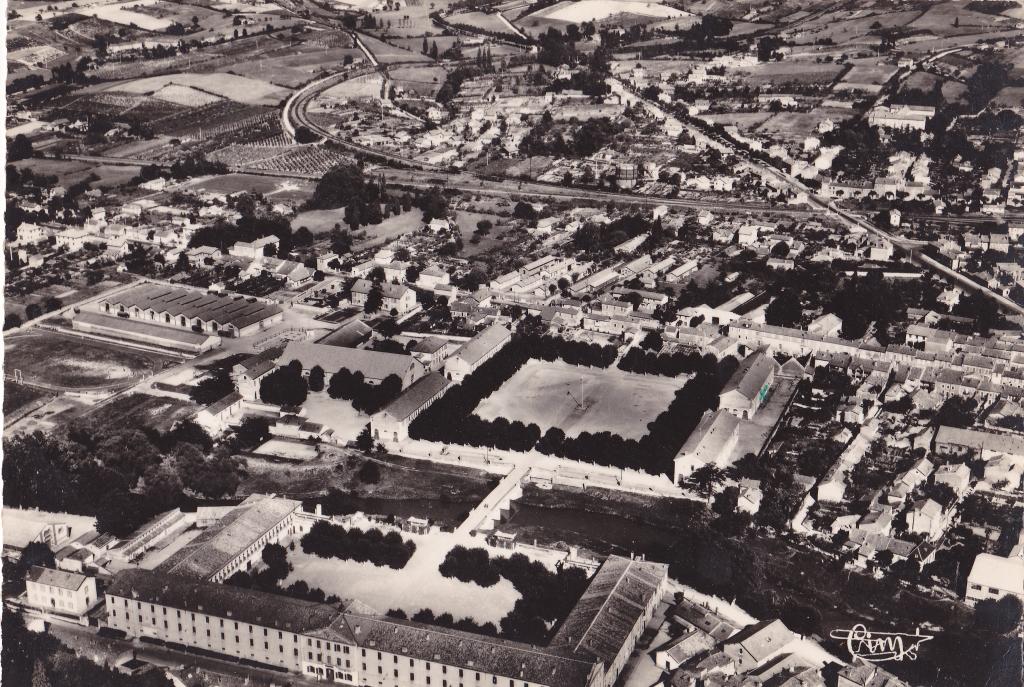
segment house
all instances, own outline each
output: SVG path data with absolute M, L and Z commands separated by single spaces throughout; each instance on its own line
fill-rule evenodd
M 931 498 L 918 500 L 907 513 L 908 532 L 924 535 L 930 539 L 937 539 L 945 529 L 948 523 L 948 516 L 941 505 Z
M 952 488 L 957 495 L 961 496 L 966 492 L 970 485 L 971 470 L 966 464 L 960 464 L 949 464 L 940 466 L 934 474 L 934 482 L 937 484 L 944 484 Z
M 95 530 L 95 518 L 77 515 L 4 507 L 2 511 L 3 545 L 3 557 L 16 560 L 30 543 L 43 543 L 55 552 L 76 537 Z
M 285 260 L 273 257 L 264 257 L 260 256 L 253 260 L 246 272 L 250 274 L 261 274 L 273 277 L 283 278 L 288 288 L 299 288 L 312 282 L 314 271 L 302 264 L 291 260 Z
M 439 372 L 432 372 L 414 383 L 379 413 L 371 417 L 371 432 L 375 440 L 397 442 L 408 438 L 409 426 L 419 415 L 444 394 L 450 382 Z
M 318 271 L 325 272 L 340 268 L 340 256 L 336 253 L 328 253 L 316 256 L 316 266 Z
M 50 231 L 35 224 L 26 222 L 19 225 L 17 229 L 17 244 L 31 244 L 38 243 L 46 239 L 50 235 Z
M 420 272 L 416 285 L 422 288 L 430 290 L 435 290 L 438 285 L 448 285 L 450 282 L 450 275 L 439 267 L 435 266 L 430 266 Z
M 429 370 L 434 371 L 439 370 L 443 365 L 446 358 L 455 346 L 450 340 L 435 336 L 429 336 L 417 342 L 411 350 L 412 356 Z
M 725 642 L 722 646 L 722 653 L 731 660 L 737 674 L 748 673 L 764 665 L 770 660 L 781 654 L 797 640 L 797 636 L 792 632 L 779 620 L 766 620 L 745 628 Z
M 360 372 L 367 384 L 379 384 L 389 376 L 394 375 L 401 379 L 404 389 L 426 374 L 422 364 L 410 355 L 336 346 L 320 343 L 313 343 L 301 341 L 290 341 L 277 361 L 280 366 L 297 359 L 306 373 L 316 365 L 323 369 L 328 379 L 343 368 L 353 373 Z
M 381 311 L 388 313 L 394 312 L 399 315 L 405 314 L 416 307 L 416 295 L 412 289 L 403 284 L 382 283 L 378 285 L 366 279 L 358 279 L 353 285 L 351 291 L 351 302 L 355 306 L 364 308 L 370 294 L 375 288 L 379 288 L 382 299 Z
M 237 413 L 241 410 L 243 399 L 240 393 L 233 392 L 204 408 L 197 411 L 194 417 L 195 422 L 212 435 L 216 435 L 225 431 Z
M 232 367 L 231 377 L 243 399 L 252 400 L 258 400 L 260 384 L 263 378 L 275 370 L 276 366 L 273 361 L 257 356 L 250 356 Z
M 741 479 L 739 483 L 739 490 L 737 506 L 739 510 L 754 515 L 759 511 L 763 497 L 763 493 L 759 481 L 750 479 Z
M 670 640 L 655 651 L 655 664 L 664 671 L 672 671 L 699 654 L 704 653 L 714 648 L 715 640 L 707 633 L 695 628 L 692 628 Z
M 229 248 L 229 254 L 233 256 L 246 258 L 254 260 L 261 258 L 268 255 L 277 255 L 279 251 L 280 240 L 277 236 L 272 235 L 262 237 L 251 242 L 237 242 Z
M 909 683 L 905 682 L 875 663 L 856 658 L 851 663 L 845 666 L 838 672 L 836 687 L 908 687 Z
M 747 357 L 727 382 L 720 393 L 719 409 L 727 410 L 741 419 L 751 419 L 766 399 L 776 375 L 780 369 L 780 364 L 762 350 L 758 350 Z
M 636 251 L 647 239 L 649 237 L 649 233 L 643 233 L 614 246 L 614 252 L 621 254 L 627 254 Z
M 1024 602 L 1024 557 L 1010 557 L 1006 558 L 982 552 L 976 556 L 967 581 L 965 600 L 969 605 L 974 605 L 979 601 L 989 599 L 997 599 L 1011 594 Z
M 432 233 L 436 234 L 449 229 L 451 225 L 448 219 L 441 218 L 433 218 L 426 226 L 425 228 Z
M 409 264 L 401 261 L 394 261 L 389 263 L 382 265 L 386 282 L 393 282 L 401 283 L 405 282 L 406 270 Z
M 65 248 L 69 253 L 73 253 L 82 250 L 87 243 L 100 241 L 99 239 L 89 231 L 83 228 L 71 227 L 58 232 L 56 235 L 56 246 L 59 248 Z
M 834 337 L 838 336 L 842 328 L 842 319 L 833 313 L 825 313 L 812 321 L 808 327 L 808 331 L 826 337 Z
M 738 241 L 739 245 L 754 245 L 758 240 L 760 227 L 756 225 L 744 225 L 739 228 L 738 235 Z
M 736 416 L 723 409 L 715 411 L 707 411 L 674 458 L 674 481 L 677 485 L 682 480 L 688 478 L 696 469 L 711 464 L 724 468 L 737 446 L 739 421 Z
M 50 613 L 78 617 L 84 616 L 96 603 L 98 599 L 96 579 L 81 574 L 33 565 L 26 577 L 26 599 L 30 606 Z
M 459 382 L 502 349 L 511 340 L 511 332 L 503 326 L 497 324 L 493 324 L 478 334 L 454 353 L 445 363 L 445 375 L 450 380 Z

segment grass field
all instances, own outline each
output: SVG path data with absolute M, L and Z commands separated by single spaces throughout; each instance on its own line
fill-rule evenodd
M 268 197 L 271 202 L 282 200 L 304 200 L 312 194 L 314 183 L 310 181 L 281 177 L 241 174 L 229 174 L 203 179 L 197 182 L 187 184 L 186 188 L 217 193 L 233 194 L 244 192 L 260 193 Z
M 199 408 L 196 404 L 174 398 L 141 394 L 127 394 L 87 412 L 83 417 L 101 426 L 122 428 L 127 427 L 143 428 L 148 427 L 167 432 L 177 421 L 191 416 Z
M 11 163 L 19 169 L 31 168 L 34 173 L 57 176 L 59 185 L 67 187 L 85 180 L 94 174 L 100 178 L 92 183 L 93 188 L 110 188 L 123 185 L 139 173 L 140 167 L 129 165 L 98 165 L 91 163 L 68 160 L 34 159 L 36 158 Z
M 191 73 L 176 73 L 111 83 L 101 90 L 114 90 L 137 94 L 152 93 L 171 83 L 195 87 L 243 104 L 276 106 L 289 94 L 288 90 L 261 80 L 224 73 L 198 74 Z
M 4 385 L 2 410 L 4 414 L 8 415 L 19 409 L 47 396 L 46 392 L 23 385 L 10 382 L 5 380 Z
M 605 370 L 572 366 L 566 363 L 531 360 L 496 392 L 482 402 L 474 411 L 479 417 L 490 420 L 500 417 L 536 424 L 543 430 L 558 426 L 569 436 L 576 436 L 585 431 L 593 433 L 607 431 L 628 438 L 638 439 L 647 434 L 647 424 L 668 407 L 677 391 L 685 384 L 686 379 L 632 374 L 613 368 Z M 582 407 L 576 402 L 582 398 Z
M 133 378 L 145 373 L 161 369 L 165 363 L 177 362 L 172 358 L 157 354 L 132 350 L 68 335 L 47 332 L 10 336 L 5 341 L 5 363 L 7 371 L 20 370 L 27 382 L 71 388 L 110 386 L 131 382 Z

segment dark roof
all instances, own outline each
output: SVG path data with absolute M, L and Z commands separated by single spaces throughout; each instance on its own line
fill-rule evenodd
M 501 325 L 495 324 L 485 329 L 463 345 L 454 355 L 472 365 L 499 346 L 503 345 L 511 336 L 511 332 Z
M 216 416 L 233 405 L 241 401 L 243 397 L 237 392 L 233 392 L 213 403 L 205 408 L 205 411 L 212 415 Z
M 328 374 L 332 374 L 344 368 L 352 372 L 361 372 L 367 380 L 383 380 L 393 373 L 403 379 L 410 370 L 423 370 L 422 365 L 410 355 L 344 347 L 297 341 L 290 341 L 278 360 L 283 366 L 293 360 L 299 360 L 305 370 L 318 365 Z
M 448 340 L 441 337 L 433 336 L 428 336 L 415 344 L 411 351 L 418 353 L 434 353 L 449 344 Z
M 154 337 L 191 346 L 201 346 L 216 335 L 208 333 L 197 333 L 190 329 L 178 328 L 136 319 L 131 319 L 87 311 L 83 311 L 74 316 L 74 320 L 89 325 L 103 327 L 114 330 L 120 335 L 126 338 L 141 336 Z
M 331 605 L 306 601 L 282 595 L 265 593 L 255 590 L 164 575 L 158 572 L 139 569 L 129 569 L 118 573 L 107 590 L 106 594 L 149 603 L 159 604 L 190 611 L 203 613 L 294 633 L 305 633 L 330 627 L 340 614 L 340 610 Z
M 412 622 L 389 618 L 369 617 L 347 613 L 343 615 L 347 629 L 361 647 L 454 666 L 459 666 L 531 683 L 564 687 L 584 687 L 596 665 L 592 658 L 561 655 L 544 648 L 435 626 L 425 627 Z
M 433 372 L 417 381 L 385 408 L 384 412 L 398 420 L 404 420 L 418 410 L 431 398 L 448 386 L 449 382 L 443 375 L 437 372 Z
M 773 371 L 777 371 L 780 367 L 778 363 L 764 352 L 759 350 L 747 357 L 725 385 L 722 391 L 723 395 L 732 391 L 737 391 L 744 397 L 751 400 L 755 399 L 763 385 Z
M 136 307 L 144 311 L 152 309 L 159 313 L 166 312 L 175 317 L 182 315 L 190 319 L 197 317 L 204 321 L 214 321 L 221 325 L 233 325 L 239 329 L 272 317 L 282 311 L 279 306 L 256 301 L 252 302 L 242 297 L 205 293 L 200 291 L 157 284 L 143 284 L 127 290 L 109 299 L 111 305 L 121 305 L 128 309 Z
M 361 343 L 371 336 L 373 332 L 372 328 L 360 320 L 354 320 L 328 333 L 328 334 L 318 340 L 317 343 L 325 344 L 344 347 L 354 347 Z

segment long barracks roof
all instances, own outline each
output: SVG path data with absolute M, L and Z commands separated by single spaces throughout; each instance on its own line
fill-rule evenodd
M 227 565 L 239 553 L 287 517 L 301 505 L 298 501 L 281 498 L 253 495 L 226 514 L 219 522 L 209 528 L 156 568 L 161 573 L 197 579 L 209 579 Z
M 777 372 L 780 366 L 777 362 L 762 351 L 756 351 L 746 358 L 724 386 L 721 393 L 725 394 L 736 390 L 746 399 L 754 400 L 771 373 Z
M 481 359 L 497 347 L 503 345 L 511 336 L 511 332 L 500 324 L 493 324 L 465 344 L 453 355 L 472 365 L 477 363 Z
M 256 301 L 252 302 L 243 297 L 204 293 L 196 290 L 165 286 L 160 284 L 143 284 L 125 291 L 108 299 L 112 306 L 122 306 L 126 309 L 137 308 L 143 311 L 152 310 L 158 313 L 168 313 L 173 317 L 184 316 L 189 319 L 199 318 L 204 321 L 213 321 L 221 325 L 232 325 L 240 329 L 272 317 L 282 312 L 279 306 Z
M 431 398 L 447 387 L 449 383 L 441 373 L 433 372 L 414 383 L 386 407 L 384 413 L 400 421 L 406 419 L 419 409 Z
M 344 347 L 331 345 L 296 341 L 290 341 L 277 361 L 283 365 L 298 359 L 306 370 L 318 365 L 329 375 L 341 369 L 348 369 L 351 373 L 361 372 L 366 379 L 382 380 L 393 373 L 402 379 L 411 368 L 422 368 L 421 364 L 410 355 Z
M 160 604 L 179 609 L 202 613 L 293 633 L 308 633 L 319 630 L 329 630 L 340 640 L 352 642 L 351 636 L 337 636 L 344 628 L 331 628 L 341 611 L 331 605 L 296 599 L 291 597 L 232 586 L 182 578 L 170 578 L 161 572 L 138 569 L 127 569 L 117 573 L 106 594 L 146 603 Z
M 615 659 L 636 624 L 642 617 L 647 607 L 660 592 L 662 582 L 667 578 L 667 565 L 659 563 L 610 556 L 593 577 L 582 597 L 567 617 L 549 645 L 551 649 L 559 649 L 577 657 L 592 657 L 607 663 Z

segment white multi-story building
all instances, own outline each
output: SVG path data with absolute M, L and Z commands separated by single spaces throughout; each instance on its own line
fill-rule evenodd
M 26 578 L 26 597 L 30 606 L 42 610 L 59 614 L 80 617 L 96 604 L 98 596 L 95 578 L 76 573 L 37 566 L 32 566 Z

